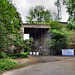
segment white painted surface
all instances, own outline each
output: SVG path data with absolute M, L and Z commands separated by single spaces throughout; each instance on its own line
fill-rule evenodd
M 30 52 L 30 56 L 31 55 L 34 53 Z
M 74 56 L 74 49 L 62 49 L 62 55 L 67 56 Z
M 36 55 L 36 52 L 33 52 L 33 55 Z
M 24 34 L 24 40 L 31 38 L 30 37 L 30 35 L 28 34 Z
M 36 52 L 36 55 L 39 55 L 39 52 Z

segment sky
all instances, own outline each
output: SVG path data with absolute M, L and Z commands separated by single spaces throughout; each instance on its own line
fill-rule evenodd
M 29 10 L 31 7 L 35 7 L 37 5 L 42 5 L 47 9 L 53 12 L 57 12 L 57 8 L 54 4 L 54 2 L 57 0 L 12 0 L 13 5 L 14 4 L 17 9 L 17 10 L 21 15 L 23 23 L 26 23 L 26 17 L 28 14 Z M 65 6 L 62 5 L 61 9 L 63 10 L 61 10 L 62 20 L 60 21 L 64 22 L 67 22 L 68 18 L 68 13 L 66 13 L 66 9 Z

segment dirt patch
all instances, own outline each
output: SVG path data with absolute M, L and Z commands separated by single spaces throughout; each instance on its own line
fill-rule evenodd
M 29 63 L 33 63 L 38 61 L 37 58 L 33 57 L 28 56 L 30 57 L 26 58 L 20 59 L 12 59 L 16 61 L 17 61 L 18 64 L 24 64 Z
M 29 63 L 29 64 L 40 63 L 44 63 L 57 61 L 61 61 L 61 60 L 73 58 L 74 57 L 69 56 L 71 57 L 67 56 L 68 57 L 64 56 L 29 56 L 28 58 L 20 59 L 13 59 L 16 61 L 20 64 L 24 64 Z

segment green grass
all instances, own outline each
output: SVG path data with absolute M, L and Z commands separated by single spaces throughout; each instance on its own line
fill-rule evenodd
M 0 74 L 2 74 L 2 71 L 0 71 Z
M 24 53 L 24 52 L 21 52 L 21 53 L 16 53 L 16 54 L 7 55 L 5 53 L 2 52 L 1 55 L 2 55 L 2 58 L 0 59 L 0 75 L 2 73 L 2 71 L 4 71 L 4 70 L 9 70 L 13 68 L 16 68 L 16 67 L 23 66 L 23 64 L 19 64 L 15 60 L 12 60 L 12 59 L 16 59 L 16 58 L 25 58 L 28 57 L 29 52 L 26 52 Z M 5 58 L 5 57 L 8 57 L 8 58 Z M 11 59 L 11 58 L 13 58 Z
M 17 62 L 11 59 L 0 59 L 0 69 L 1 71 L 6 70 L 8 70 L 18 65 Z

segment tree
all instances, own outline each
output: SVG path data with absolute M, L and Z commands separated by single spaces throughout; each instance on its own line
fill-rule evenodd
M 66 5 L 67 11 L 69 14 L 69 19 L 68 20 L 69 24 L 74 25 L 75 25 L 75 0 L 63 0 L 63 4 Z
M 16 34 L 20 31 L 21 23 L 22 23 L 20 15 L 17 11 L 16 9 L 10 0 L 0 0 L 0 53 L 2 51 L 6 51 L 7 50 L 8 42 L 9 44 L 8 40 L 9 41 L 8 37 L 9 39 L 9 35 Z
M 46 23 L 50 22 L 51 18 L 52 19 L 50 11 L 46 9 L 42 6 L 38 6 L 37 4 L 37 6 L 33 8 L 34 7 L 30 8 L 29 12 L 29 16 L 27 16 L 27 23 L 42 23 L 42 22 Z
M 61 18 L 61 0 L 56 0 L 55 5 L 56 7 L 57 5 L 57 12 L 58 10 L 57 19 L 59 22 Z
M 50 27 L 51 27 L 49 31 L 51 34 L 51 40 L 47 41 L 47 42 L 50 52 L 51 55 L 61 55 L 62 51 L 61 53 L 61 49 L 69 48 L 68 47 L 68 43 L 67 36 L 66 32 L 62 29 L 62 24 L 58 22 L 55 21 L 50 23 Z

